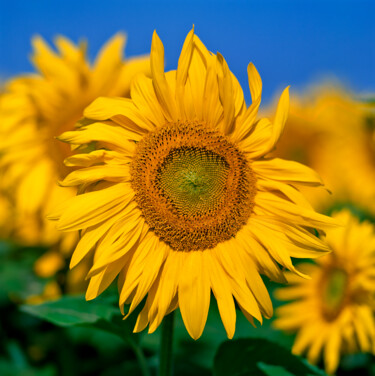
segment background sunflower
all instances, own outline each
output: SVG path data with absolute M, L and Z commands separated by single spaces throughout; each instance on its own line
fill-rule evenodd
M 275 296 L 279 299 L 293 302 L 279 307 L 276 313 L 278 317 L 274 323 L 275 327 L 282 330 L 298 332 L 293 348 L 294 353 L 299 354 L 306 352 L 310 362 L 317 363 L 323 353 L 326 371 L 330 374 L 334 374 L 340 362 L 340 355 L 344 353 L 349 354 L 361 351 L 375 353 L 374 293 L 375 289 L 375 227 L 368 222 L 360 223 L 348 210 L 333 215 L 344 224 L 342 228 L 331 230 L 327 232 L 326 240 L 332 249 L 332 253 L 317 260 L 317 264 L 306 264 L 301 267 L 311 276 L 311 280 L 305 280 L 290 274 L 287 277 L 290 286 L 275 290 Z

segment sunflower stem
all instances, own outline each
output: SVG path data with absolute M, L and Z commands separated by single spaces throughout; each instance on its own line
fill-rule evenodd
M 159 376 L 172 376 L 172 352 L 173 342 L 174 320 L 174 311 L 164 318 L 162 325 L 161 342 L 159 362 Z
M 151 376 L 151 374 L 147 362 L 147 360 L 141 347 L 132 335 L 130 335 L 123 330 L 117 325 L 113 323 L 107 322 L 103 320 L 103 321 L 96 323 L 95 327 L 99 329 L 104 330 L 120 337 L 133 351 L 138 363 L 142 373 L 142 376 Z
M 142 373 L 143 376 L 151 376 L 151 374 L 147 364 L 147 361 L 143 352 L 140 346 L 138 345 L 131 338 L 130 344 L 135 354 L 139 365 L 141 369 Z

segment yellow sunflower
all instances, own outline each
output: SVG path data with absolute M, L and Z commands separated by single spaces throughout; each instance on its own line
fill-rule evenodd
M 279 300 L 294 301 L 281 307 L 276 310 L 277 318 L 274 323 L 275 327 L 290 332 L 298 332 L 292 351 L 297 354 L 307 353 L 308 360 L 312 363 L 317 363 L 322 352 L 324 356 L 326 370 L 329 374 L 334 373 L 338 366 L 341 353 L 353 353 L 358 351 L 375 353 L 375 326 L 373 314 L 375 307 L 375 235 L 374 226 L 368 222 L 359 223 L 357 219 L 347 211 L 343 211 L 333 216 L 346 226 L 327 231 L 326 241 L 334 252 L 319 259 L 317 264 L 304 264 L 301 268 L 312 276 L 311 280 L 303 279 L 290 273 L 286 275 L 291 286 L 276 290 L 275 295 Z
M 84 108 L 99 96 L 128 96 L 130 91 L 130 81 L 138 72 L 149 72 L 149 59 L 145 57 L 131 59 L 124 62 L 122 58 L 125 36 L 117 33 L 102 49 L 93 64 L 89 63 L 86 56 L 86 43 L 77 46 L 64 37 L 58 37 L 55 42 L 57 50 L 52 50 L 39 36 L 33 39 L 34 50 L 32 60 L 38 73 L 21 76 L 11 80 L 6 84 L 0 99 L 0 162 L 1 188 L 12 200 L 16 212 L 15 235 L 18 241 L 30 244 L 56 245 L 64 251 L 71 251 L 76 241 L 76 234 L 63 235 L 45 218 L 47 212 L 58 203 L 76 195 L 76 188 L 64 189 L 57 185 L 57 180 L 64 178 L 69 170 L 64 166 L 63 161 L 71 152 L 69 147 L 57 141 L 55 137 L 65 131 L 73 129 L 75 124 L 83 115 Z
M 63 134 L 60 139 L 90 152 L 75 155 L 66 160 L 67 165 L 78 167 L 61 184 L 68 186 L 79 186 L 79 195 L 58 206 L 49 218 L 57 220 L 57 229 L 68 231 L 82 230 L 82 236 L 70 262 L 72 268 L 94 250 L 93 266 L 88 274 L 90 281 L 86 297 L 93 300 L 119 275 L 120 307 L 131 302 L 129 315 L 147 295 L 147 299 L 135 325 L 135 331 L 142 331 L 149 323 L 149 332 L 153 332 L 168 313 L 179 307 L 187 330 L 194 339 L 199 338 L 204 328 L 210 303 L 211 289 L 215 297 L 229 339 L 234 335 L 236 318 L 235 301 L 248 319 L 270 317 L 273 312 L 270 298 L 258 271 L 277 281 L 285 280 L 279 265 L 299 274 L 292 264 L 291 257 L 317 257 L 328 250 L 327 246 L 314 235 L 313 228 L 322 229 L 336 224 L 332 219 L 314 212 L 298 190 L 299 185 L 321 186 L 321 181 L 313 170 L 295 162 L 264 158 L 274 147 L 283 129 L 288 110 L 288 88 L 282 94 L 273 124 L 266 118 L 257 120 L 262 88 L 261 79 L 253 64 L 248 65 L 249 84 L 253 103 L 247 109 L 241 87 L 222 56 L 210 53 L 192 30 L 185 40 L 176 70 L 164 73 L 164 47 L 157 34 L 153 35 L 151 51 L 151 78 L 140 75 L 132 82 L 131 99 L 117 98 L 99 98 L 84 111 L 86 119 L 79 124 L 79 130 Z
M 291 99 L 290 112 L 284 134 L 274 155 L 285 158 L 292 158 L 308 165 L 317 171 L 332 194 L 328 194 L 322 190 L 304 191 L 317 210 L 326 209 L 335 202 L 352 203 L 375 214 L 375 155 L 374 112 L 369 105 L 354 98 L 352 94 L 336 86 L 325 85 L 317 87 L 300 98 L 296 96 Z
M 0 194 L 0 240 L 5 239 L 7 239 L 11 231 L 11 225 L 13 218 L 13 210 L 11 204 L 9 200 L 6 196 Z

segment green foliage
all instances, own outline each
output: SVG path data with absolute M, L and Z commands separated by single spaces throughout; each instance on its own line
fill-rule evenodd
M 0 360 L 0 375 L 5 376 L 14 376 L 18 375 L 27 376 L 56 376 L 56 371 L 53 366 L 49 365 L 44 367 L 39 368 L 35 368 L 30 365 L 27 360 L 25 355 L 20 347 L 17 343 L 13 341 L 8 341 L 6 351 L 8 353 L 9 359 L 1 357 Z
M 156 374 L 160 344 L 160 329 L 150 335 L 145 331 L 139 334 L 132 333 L 138 311 L 131 315 L 127 320 L 123 320 L 118 305 L 118 295 L 116 285 L 93 301 L 87 302 L 83 296 L 64 296 L 58 300 L 46 302 L 38 305 L 23 304 L 20 309 L 18 304 L 31 295 L 40 294 L 48 280 L 38 278 L 32 273 L 33 263 L 45 250 L 41 248 L 21 248 L 2 242 L 0 246 L 0 376 L 11 376 L 119 376 L 125 375 L 138 376 L 142 374 L 136 352 L 143 351 L 152 376 Z M 290 351 L 294 338 L 272 328 L 272 320 L 265 320 L 255 328 L 248 322 L 241 312 L 237 310 L 236 333 L 233 341 L 227 341 L 226 334 L 214 299 L 213 298 L 203 336 L 197 341 L 192 340 L 187 333 L 179 311 L 176 311 L 174 347 L 174 375 L 183 376 L 212 376 L 214 368 L 214 376 L 249 375 L 274 376 L 325 375 L 322 371 L 311 367 L 304 361 L 291 355 Z M 370 367 L 374 363 L 374 357 L 370 355 L 359 354 L 343 358 L 338 375 L 359 374 L 365 376 L 375 376 L 375 369 Z M 239 358 L 253 365 L 254 369 L 241 368 Z M 247 345 L 240 349 L 234 347 L 238 343 L 256 343 L 254 348 Z M 265 280 L 268 289 L 271 293 L 275 285 Z M 232 367 L 226 368 L 224 361 Z
M 20 307 L 22 311 L 30 314 L 59 326 L 65 327 L 79 325 L 86 325 L 95 324 L 103 320 L 111 323 L 112 317 L 120 315 L 119 309 L 112 305 L 111 299 L 98 299 L 94 301 L 87 302 L 83 296 L 65 296 L 60 299 L 36 305 L 24 305 Z
M 0 305 L 5 304 L 10 299 L 14 301 L 20 301 L 26 299 L 32 295 L 36 295 L 41 293 L 46 282 L 37 278 L 33 272 L 33 265 L 38 256 L 44 251 L 43 249 L 31 248 L 23 248 L 19 249 L 14 245 L 0 240 Z
M 293 374 L 287 371 L 284 367 L 280 366 L 275 366 L 267 364 L 262 362 L 258 362 L 257 365 L 258 368 L 267 376 L 294 376 Z
M 301 360 L 300 358 L 293 355 L 286 349 L 277 344 L 263 338 L 248 338 L 224 342 L 219 348 L 214 361 L 214 376 L 296 376 L 303 376 L 324 375 L 324 373 L 318 369 Z

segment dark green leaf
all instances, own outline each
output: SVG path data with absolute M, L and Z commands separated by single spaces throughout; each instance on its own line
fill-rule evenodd
M 35 305 L 25 305 L 21 306 L 21 310 L 35 316 L 50 322 L 56 325 L 65 327 L 79 325 L 87 325 L 96 323 L 102 320 L 107 321 L 111 321 L 112 317 L 120 314 L 118 307 L 114 307 L 111 302 L 104 300 L 86 301 L 83 296 L 65 296 L 58 300 Z
M 286 349 L 278 345 L 263 338 L 248 338 L 224 342 L 219 348 L 214 361 L 214 376 L 251 376 L 284 375 L 281 373 L 277 373 L 274 367 L 279 367 L 283 371 L 285 376 L 289 374 L 298 376 L 325 375 L 322 371 L 302 361 L 300 358 L 293 355 Z
M 266 376 L 295 376 L 295 375 L 287 371 L 284 367 L 280 366 L 275 366 L 263 363 L 264 362 L 259 362 L 258 361 L 257 366 Z

